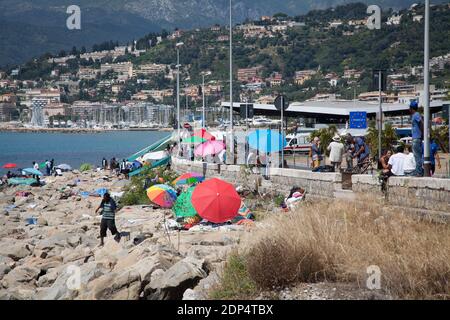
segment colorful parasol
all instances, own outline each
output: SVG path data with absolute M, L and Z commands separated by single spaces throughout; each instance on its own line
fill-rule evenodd
M 172 188 L 168 186 L 163 184 L 159 184 L 151 187 L 147 190 L 147 195 L 150 200 L 151 201 L 156 204 L 164 208 L 171 208 L 175 202 L 177 198 L 177 196 L 176 191 Z
M 201 174 L 193 172 L 189 173 L 186 173 L 182 175 L 173 181 L 173 184 L 176 185 L 191 185 L 200 182 L 204 181 L 205 177 Z

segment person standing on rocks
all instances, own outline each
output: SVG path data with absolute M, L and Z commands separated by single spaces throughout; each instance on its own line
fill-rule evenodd
M 115 213 L 117 206 L 115 202 L 111 197 L 109 193 L 105 193 L 102 200 L 100 206 L 96 209 L 95 213 L 98 213 L 99 210 L 102 209 L 102 218 L 100 226 L 100 240 L 101 238 L 100 246 L 104 246 L 104 239 L 107 235 L 107 230 L 109 229 L 117 242 L 121 242 L 120 241 L 121 236 L 116 227 L 115 220 Z
M 102 167 L 104 171 L 105 169 L 105 172 L 108 168 L 108 160 L 107 162 L 106 158 L 103 158 L 102 163 Z

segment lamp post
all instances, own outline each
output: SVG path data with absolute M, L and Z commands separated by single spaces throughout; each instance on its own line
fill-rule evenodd
M 230 27 L 229 25 L 230 31 L 230 54 L 229 52 L 230 58 L 229 56 L 230 64 L 230 117 L 230 147 L 231 159 L 231 163 L 234 164 L 234 145 L 233 124 L 233 54 L 232 39 L 233 35 L 232 16 L 232 0 L 230 0 Z
M 181 42 L 176 44 L 177 56 L 177 66 L 176 64 L 177 72 L 177 126 L 178 146 L 178 156 L 180 153 L 181 149 L 180 122 L 180 48 L 184 43 Z
M 429 31 L 430 9 L 430 1 L 426 0 L 425 3 L 424 41 L 424 100 L 424 133 L 423 131 L 424 139 L 424 175 L 428 178 L 431 174 L 430 140 L 430 108 L 429 85 Z
M 207 76 L 211 75 L 211 72 L 209 71 L 207 72 L 203 72 L 201 73 L 202 77 L 202 97 L 203 101 L 202 112 L 202 128 L 206 128 L 205 108 L 206 107 L 205 100 L 205 76 Z

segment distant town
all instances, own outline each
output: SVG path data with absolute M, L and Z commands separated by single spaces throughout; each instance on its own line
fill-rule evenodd
M 219 125 L 222 118 L 221 102 L 229 101 L 226 68 L 229 36 L 226 26 L 215 25 L 207 29 L 199 29 L 187 31 L 177 29 L 171 33 L 153 34 L 125 45 L 109 42 L 94 46 L 92 52 L 74 47 L 70 52 L 61 51 L 58 55 L 47 54 L 24 65 L 0 71 L 0 122 L 15 126 L 115 129 L 145 128 L 152 129 L 173 128 L 175 124 L 176 100 L 176 75 L 175 44 L 182 43 L 181 56 L 185 55 L 181 63 L 181 104 L 183 121 L 192 122 L 199 118 L 204 97 L 208 110 L 209 121 Z M 340 63 L 338 67 L 303 61 L 297 63 L 277 62 L 281 58 L 295 59 L 298 54 L 282 42 L 303 41 L 300 36 L 312 33 L 345 39 L 356 39 L 360 33 L 366 32 L 366 19 L 324 18 L 317 22 L 310 17 L 292 18 L 283 14 L 264 16 L 258 21 L 249 21 L 237 26 L 233 31 L 236 43 L 236 68 L 234 76 L 238 85 L 235 101 L 272 104 L 279 93 L 286 93 L 292 101 L 325 101 L 346 100 L 377 101 L 380 94 L 371 87 L 372 70 L 364 66 L 354 68 L 354 63 Z M 382 101 L 390 103 L 406 103 L 419 98 L 423 92 L 423 68 L 421 64 L 390 67 L 387 74 L 387 86 L 382 95 Z M 432 78 L 437 80 L 431 87 L 430 100 L 449 100 L 450 74 L 450 49 L 444 54 L 432 57 L 430 62 Z M 420 6 L 413 6 L 405 11 L 385 13 L 383 26 L 392 31 L 406 23 L 421 25 L 423 18 Z M 435 6 L 435 10 L 449 16 L 450 5 Z M 211 75 L 201 77 L 200 73 L 213 68 Z M 261 53 L 255 58 L 251 52 L 262 48 Z M 395 42 L 388 45 L 391 50 L 402 43 Z M 207 60 L 210 51 L 217 51 Z M 308 67 L 294 69 L 296 65 Z M 268 56 L 271 62 L 261 58 Z M 311 41 L 321 42 L 319 38 Z

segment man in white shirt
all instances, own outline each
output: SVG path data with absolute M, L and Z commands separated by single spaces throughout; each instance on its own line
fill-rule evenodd
M 406 176 L 410 176 L 414 175 L 416 167 L 416 163 L 415 160 L 414 155 L 411 151 L 410 153 L 409 147 L 405 148 L 405 154 L 406 154 L 404 166 L 404 172 Z
M 406 159 L 407 156 L 403 153 L 404 151 L 404 147 L 400 145 L 397 149 L 395 154 L 391 156 L 388 162 L 389 167 L 393 176 L 404 176 L 405 174 L 404 168 Z

